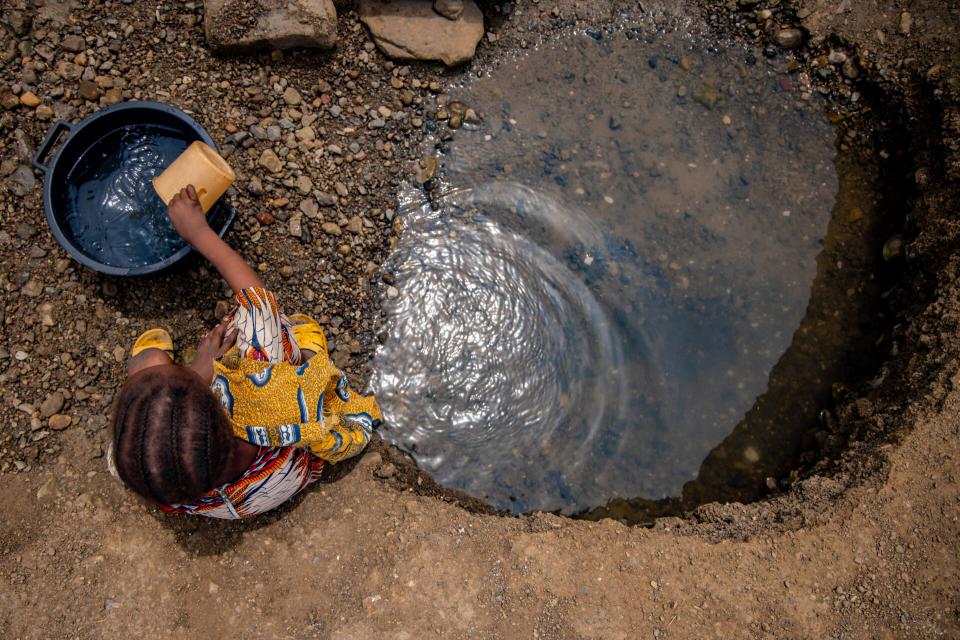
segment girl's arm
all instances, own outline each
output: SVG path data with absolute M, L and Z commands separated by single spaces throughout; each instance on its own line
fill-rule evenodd
M 264 286 L 258 275 L 244 260 L 241 256 L 228 245 L 210 228 L 200 205 L 194 186 L 189 185 L 183 189 L 169 202 L 168 215 L 175 229 L 184 240 L 211 262 L 235 293 L 246 288 Z

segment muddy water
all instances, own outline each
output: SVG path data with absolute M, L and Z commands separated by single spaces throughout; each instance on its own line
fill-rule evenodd
M 844 334 L 836 300 L 857 299 L 873 262 L 866 199 L 850 214 L 839 202 L 835 133 L 800 77 L 787 75 L 781 60 L 758 60 L 744 49 L 708 47 L 689 35 L 593 31 L 568 37 L 453 92 L 481 118 L 441 145 L 444 182 L 428 181 L 429 200 L 412 191 L 402 214 L 406 230 L 387 266 L 395 278 L 396 295 L 386 299 L 386 339 L 376 356 L 372 383 L 389 421 L 383 436 L 409 451 L 438 480 L 513 511 L 548 510 L 576 513 L 610 503 L 601 513 L 636 520 L 647 514 L 713 499 L 752 499 L 798 455 L 836 369 L 845 349 L 804 359 L 789 355 L 803 321 L 815 308 L 831 321 L 815 324 L 815 336 Z M 810 299 L 824 275 L 823 247 L 829 230 L 842 235 L 852 223 L 858 266 L 818 288 L 828 309 Z M 460 102 L 447 105 L 447 112 L 462 112 Z

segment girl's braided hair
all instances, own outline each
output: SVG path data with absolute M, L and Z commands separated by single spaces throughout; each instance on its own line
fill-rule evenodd
M 131 489 L 143 496 L 163 504 L 181 503 L 195 499 L 213 489 L 229 463 L 232 452 L 232 430 L 228 419 L 218 399 L 192 372 L 173 366 L 146 369 L 126 382 L 118 395 L 113 418 L 113 441 L 115 466 L 122 481 Z

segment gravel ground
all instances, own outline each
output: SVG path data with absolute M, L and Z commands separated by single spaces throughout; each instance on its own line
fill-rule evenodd
M 485 6 L 488 33 L 473 64 L 456 72 L 429 65 L 394 65 L 376 52 L 346 1 L 340 3 L 340 44 L 334 52 L 217 59 L 205 50 L 199 3 L 5 1 L 0 74 L 0 281 L 6 293 L 1 309 L 0 493 L 6 504 L 0 524 L 0 625 L 10 637 L 248 637 L 252 638 L 585 637 L 960 637 L 957 551 L 960 462 L 960 394 L 954 391 L 960 311 L 957 208 L 960 173 L 958 9 L 937 1 L 856 3 L 827 0 L 712 3 L 544 1 Z M 227 524 L 164 516 L 144 506 L 107 477 L 102 458 L 109 404 L 122 375 L 124 353 L 139 331 L 158 324 L 172 329 L 181 358 L 229 302 L 222 283 L 196 260 L 173 273 L 132 282 L 98 276 L 70 261 L 44 225 L 40 180 L 21 168 L 56 117 L 75 121 L 103 105 L 131 99 L 158 99 L 191 112 L 226 150 L 239 178 L 232 199 L 240 215 L 228 238 L 286 300 L 288 311 L 312 311 L 328 329 L 335 360 L 362 387 L 377 320 L 378 268 L 395 238 L 395 193 L 419 156 L 424 133 L 446 130 L 433 111 L 446 86 L 563 29 L 598 25 L 625 10 L 636 17 L 659 12 L 702 16 L 716 31 L 763 47 L 803 39 L 794 73 L 809 73 L 830 99 L 845 143 L 869 158 L 893 155 L 904 186 L 903 217 L 908 244 L 902 284 L 889 294 L 901 314 L 892 333 L 894 349 L 876 379 L 837 404 L 831 435 L 838 439 L 784 494 L 754 505 L 705 505 L 685 519 L 662 519 L 651 529 L 572 521 L 544 514 L 504 519 L 434 484 L 382 443 L 286 508 L 250 523 Z M 856 61 L 857 77 L 829 59 L 831 50 Z M 904 146 L 884 147 L 890 130 Z

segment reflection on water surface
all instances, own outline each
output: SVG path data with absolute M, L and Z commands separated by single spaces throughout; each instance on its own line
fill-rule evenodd
M 784 356 L 810 309 L 811 291 L 833 308 L 854 298 L 836 287 L 864 280 L 871 252 L 850 253 L 851 267 L 865 267 L 833 281 L 817 269 L 839 193 L 833 130 L 800 79 L 784 73 L 782 61 L 757 60 L 744 49 L 708 49 L 693 36 L 620 32 L 569 36 L 458 90 L 455 97 L 481 114 L 481 123 L 458 131 L 443 160 L 446 175 L 431 204 L 412 192 L 403 213 L 406 231 L 386 267 L 394 273 L 398 295 L 385 301 L 387 338 L 375 357 L 373 385 L 389 421 L 383 436 L 407 450 L 443 484 L 462 489 L 509 511 L 556 510 L 574 514 L 621 497 L 653 502 L 695 492 L 697 499 L 747 499 L 793 457 L 830 380 L 808 381 L 811 366 L 829 373 L 831 362 Z M 802 383 L 765 396 L 778 361 L 789 366 L 779 374 Z M 724 451 L 719 464 L 711 466 L 709 488 L 693 482 L 710 452 Z M 744 416 L 753 414 L 760 428 L 752 431 Z M 834 226 L 838 239 L 850 230 Z M 780 421 L 788 413 L 803 421 Z

